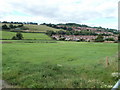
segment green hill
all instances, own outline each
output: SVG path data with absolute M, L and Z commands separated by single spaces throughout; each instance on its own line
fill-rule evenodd
M 28 32 L 46 32 L 48 30 L 57 31 L 62 30 L 64 29 L 57 29 L 44 25 L 36 25 L 24 24 L 24 26 L 19 30 L 24 30 L 25 29 L 30 31 Z M 16 30 L 15 31 L 20 29 L 11 29 L 12 31 Z M 0 22 L 0 27 L 3 25 L 5 25 L 1 23 Z M 18 25 L 20 24 L 11 24 L 17 26 Z M 9 26 L 10 24 L 6 24 L 9 28 Z
M 33 39 L 46 40 L 51 40 L 51 38 L 45 34 L 43 33 L 22 33 L 25 40 L 26 39 Z M 16 33 L 16 32 L 2 31 L 0 31 L 1 34 L 2 32 L 2 38 L 0 38 L 1 39 L 10 39 L 17 34 Z
M 25 24 L 27 25 L 23 25 L 28 28 L 29 28 L 29 30 L 35 31 L 46 32 L 48 30 L 57 31 L 62 30 L 64 29 L 57 29 L 50 27 L 49 27 L 45 25 L 31 25 Z

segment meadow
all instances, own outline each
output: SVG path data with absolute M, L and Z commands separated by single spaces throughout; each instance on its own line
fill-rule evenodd
M 48 36 L 44 33 L 22 33 L 24 38 L 23 40 L 11 40 L 12 37 L 15 36 L 16 32 L 12 32 L 6 31 L 0 31 L 2 35 L 0 42 L 3 42 L 2 47 L 2 67 L 3 65 L 2 72 L 2 79 L 6 81 L 7 83 L 13 87 L 22 88 L 112 88 L 115 83 L 116 83 L 118 79 L 117 77 L 113 77 L 111 74 L 115 72 L 118 72 L 118 44 L 116 43 L 106 43 L 84 42 L 62 41 L 57 41 L 53 40 Z M 49 29 L 54 29 L 43 25 L 25 25 L 25 27 L 29 27 L 30 30 L 44 32 Z M 107 56 L 109 64 L 107 66 L 106 64 Z
M 51 38 L 44 33 L 22 33 L 24 38 L 22 39 L 28 39 L 37 40 L 35 39 L 44 40 L 53 40 Z M 16 32 L 2 31 L 0 31 L 1 34 L 2 32 L 2 36 L 1 39 L 12 39 L 12 37 L 16 35 Z
M 29 30 L 35 31 L 46 32 L 48 30 L 57 31 L 62 30 L 64 29 L 57 29 L 50 27 L 49 27 L 45 25 L 31 25 L 25 24 L 27 25 L 23 25 L 28 28 L 29 28 Z
M 118 70 L 117 59 L 117 48 L 118 44 L 116 43 L 104 43 L 84 42 L 70 42 L 58 41 L 55 43 L 7 43 L 3 43 L 2 47 L 3 51 L 2 53 L 3 61 L 2 59 L 3 67 L 3 80 L 7 81 L 10 85 L 17 87 L 26 88 L 112 88 L 115 83 L 116 83 L 117 79 L 118 78 L 112 77 L 111 73 L 119 71 Z M 106 57 L 108 57 L 109 63 L 108 67 L 106 66 Z

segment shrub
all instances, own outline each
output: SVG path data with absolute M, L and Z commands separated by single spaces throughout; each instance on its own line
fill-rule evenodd
M 3 26 L 2 24 L 2 29 L 10 29 L 5 23 Z
M 13 35 L 12 40 L 18 40 L 18 39 L 15 35 L 14 37 Z
M 105 40 L 110 41 L 115 41 L 114 38 L 108 38 Z
M 23 39 L 23 35 L 19 32 L 15 35 L 17 36 L 14 36 L 13 35 L 12 40 L 22 40 Z
M 103 37 L 100 33 L 95 40 L 95 42 L 104 42 L 104 41 Z

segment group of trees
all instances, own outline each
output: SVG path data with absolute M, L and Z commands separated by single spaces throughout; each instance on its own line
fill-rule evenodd
M 2 24 L 2 29 L 5 30 L 15 29 L 19 29 L 20 31 L 20 29 L 23 30 L 28 30 L 29 28 L 24 26 L 24 24 L 15 25 L 11 24 L 8 25 L 4 24 L 3 26 Z
M 49 24 L 44 23 L 40 25 L 45 25 L 53 28 L 66 30 L 68 31 L 72 31 L 74 29 L 71 27 L 89 27 L 89 26 L 82 24 L 84 25 L 80 24 L 72 23 L 60 24 L 53 24 L 49 23 Z
M 12 22 L 14 21 L 8 22 L 9 21 L 4 21 L 0 23 L 11 24 L 27 24 L 38 25 L 38 23 L 32 22 Z
M 23 24 L 17 25 L 10 24 L 9 26 L 5 24 L 3 26 L 2 24 L 2 29 L 12 29 L 16 28 L 23 27 Z
M 63 30 L 58 31 L 54 32 L 56 31 L 49 31 L 49 30 L 45 33 L 50 36 L 57 34 L 58 35 L 95 35 L 95 36 L 99 34 L 93 32 L 87 31 L 61 31 Z M 110 36 L 107 34 L 100 34 L 104 36 Z
M 73 29 L 71 27 L 67 28 L 67 26 L 60 27 L 57 25 L 49 23 L 51 24 L 42 23 L 44 24 L 40 24 L 43 25 L 45 25 L 53 28 L 66 30 L 71 31 Z
M 104 42 L 104 38 L 100 33 L 100 36 L 99 34 L 95 40 L 95 42 Z

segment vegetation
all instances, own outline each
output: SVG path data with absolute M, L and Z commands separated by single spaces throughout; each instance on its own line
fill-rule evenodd
M 9 30 L 10 29 L 5 23 L 3 26 L 2 24 L 2 29 Z
M 56 31 L 63 30 L 61 29 L 57 29 L 50 27 L 49 27 L 45 25 L 26 25 L 28 24 L 24 25 L 26 27 L 30 29 L 28 30 L 41 32 L 46 32 L 48 30 Z
M 107 38 L 106 41 L 115 41 L 114 38 Z
M 2 54 L 3 56 L 3 80 L 5 80 L 11 85 L 24 88 L 111 88 L 116 82 L 117 78 L 112 78 L 111 73 L 119 71 L 117 69 L 117 44 L 115 43 L 89 43 L 69 42 L 59 42 L 57 43 L 28 43 L 14 43 L 6 44 L 8 43 L 3 44 L 2 48 L 3 50 Z M 109 63 L 110 63 L 108 67 L 106 67 L 106 56 L 110 57 L 109 58 Z
M 22 40 L 23 39 L 23 35 L 19 32 L 15 35 L 17 36 L 14 36 L 13 35 L 12 40 Z
M 10 24 L 6 23 L 8 24 L 3 24 L 2 27 L 3 30 L 16 31 L 16 32 L 19 31 L 24 31 L 22 30 L 26 31 L 24 30 L 29 30 L 29 32 L 43 32 L 44 33 L 48 30 L 57 31 L 62 30 L 64 29 L 57 29 L 50 27 L 49 27 L 45 25 L 34 25 L 24 24 L 22 27 L 22 24 Z M 20 28 L 20 26 L 21 26 L 21 27 Z M 11 29 L 11 27 L 12 27 L 12 28 Z M 14 28 L 13 29 L 13 27 L 14 27 Z
M 3 31 L 5 28 L 5 30 L 7 29 L 11 30 L 10 29 L 20 28 L 18 27 L 23 27 L 23 24 L 19 25 L 15 26 L 17 25 L 9 24 L 9 26 L 5 24 L 3 25 L 2 26 Z
M 56 31 L 57 32 L 49 30 L 45 33 L 50 36 L 57 34 L 58 35 L 98 35 L 98 34 L 88 31 L 62 31 L 64 30 Z
M 72 31 L 74 29 L 71 27 L 76 27 L 74 28 L 79 27 L 83 27 L 92 28 L 96 28 L 97 30 L 98 31 L 102 31 L 100 30 L 104 31 L 111 32 L 115 34 L 119 34 L 119 33 L 116 29 L 104 28 L 100 26 L 101 27 L 93 27 L 83 24 L 70 23 L 62 24 L 53 24 L 49 23 L 49 24 L 44 23 L 41 25 L 45 25 L 53 28 L 67 30 L 68 31 Z
M 28 39 L 31 40 L 51 40 L 51 38 L 45 34 L 43 33 L 22 33 L 23 37 L 24 35 L 24 40 Z M 4 31 L 0 31 L 1 34 L 2 32 L 2 38 L 1 39 L 5 40 L 9 39 L 8 40 L 12 38 L 12 37 L 16 35 L 16 32 L 12 32 Z
M 10 21 L 12 22 L 4 21 L 0 23 L 11 24 L 29 24 L 34 25 L 38 25 L 38 23 L 32 22 L 16 22 Z
M 95 42 L 104 42 L 104 38 L 101 34 L 99 35 L 98 36 L 95 40 Z
M 83 32 L 80 32 L 68 30 L 66 31 L 61 28 L 54 28 L 45 24 L 39 25 L 31 24 L 33 25 L 24 24 L 23 26 L 21 22 L 13 22 L 8 23 L 4 22 L 9 29 L 8 30 L 4 29 L 3 31 L 0 31 L 0 34 L 2 34 L 1 40 L 2 44 L 2 67 L 3 65 L 2 72 L 3 80 L 4 80 L 10 85 L 21 88 L 112 88 L 115 84 L 118 79 L 118 77 L 113 77 L 111 74 L 115 72 L 118 72 L 118 64 L 117 66 L 118 60 L 118 52 L 117 54 L 118 44 L 116 43 L 102 43 L 103 37 L 102 35 L 98 35 L 97 39 L 96 40 L 97 42 L 86 42 L 62 41 L 62 40 L 66 39 L 62 35 L 93 35 L 95 34 L 87 31 Z M 60 39 L 61 41 L 58 41 L 52 40 L 50 36 L 56 34 L 61 34 Z M 19 33 L 9 31 L 14 30 L 17 28 L 21 28 L 20 29 L 26 28 L 28 32 L 28 33 L 20 33 L 20 30 L 15 30 Z M 80 24 L 69 23 L 65 25 L 78 25 Z M 18 39 L 16 40 L 11 40 L 11 38 L 14 39 Z M 85 27 L 90 27 L 88 26 L 82 25 Z M 38 32 L 36 33 L 30 33 L 31 32 Z M 106 61 L 110 63 L 108 65 Z M 96 43 L 100 41 L 101 43 Z M 54 27 L 56 27 L 55 24 Z M 103 27 L 98 27 L 101 28 Z

